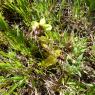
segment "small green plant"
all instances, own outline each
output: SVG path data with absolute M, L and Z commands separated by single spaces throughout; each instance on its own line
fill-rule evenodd
M 37 95 L 94 95 L 95 93 L 95 65 L 95 34 L 93 31 L 91 22 L 88 22 L 85 14 L 95 9 L 94 8 L 94 2 L 87 0 L 88 1 L 82 0 L 71 0 L 71 2 L 67 2 L 67 0 L 58 0 L 60 1 L 52 0 L 6 0 L 2 2 L 2 6 L 0 6 L 0 95 Z M 86 21 L 81 21 L 84 20 Z M 85 36 L 84 34 L 85 31 Z

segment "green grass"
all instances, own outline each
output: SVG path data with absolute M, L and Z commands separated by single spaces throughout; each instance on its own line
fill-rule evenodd
M 37 95 L 94 95 L 95 93 L 95 37 L 93 21 L 95 20 L 90 18 L 94 18 L 93 14 L 94 10 L 94 1 L 78 0 L 70 0 L 73 2 L 68 2 L 65 0 L 59 2 L 55 0 L 33 0 L 35 1 L 29 0 L 7 0 L 0 2 L 0 16 L 0 95 Z

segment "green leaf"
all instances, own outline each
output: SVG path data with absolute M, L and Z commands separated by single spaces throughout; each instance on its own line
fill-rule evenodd
M 43 60 L 40 64 L 39 62 L 39 66 L 45 67 L 46 68 L 56 63 L 57 61 L 57 59 L 52 55 L 50 55 L 47 59 Z
M 24 79 L 24 77 L 22 76 L 14 76 L 16 77 L 11 77 L 11 80 L 16 80 L 16 81 Z
M 3 69 L 12 69 L 13 68 L 11 64 L 9 63 L 0 63 L 0 68 Z
M 7 30 L 8 29 L 8 25 L 7 24 L 4 20 L 4 18 L 0 12 L 0 29 L 3 30 Z
M 24 82 L 24 80 L 20 80 L 19 82 L 13 84 L 9 90 L 8 92 L 4 93 L 4 95 L 11 95 L 17 87 L 21 86 Z

